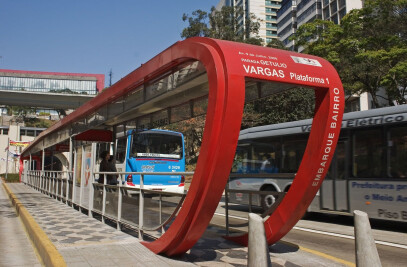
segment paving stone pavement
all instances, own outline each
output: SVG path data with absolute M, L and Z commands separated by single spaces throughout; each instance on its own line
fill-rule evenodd
M 190 262 L 181 259 L 175 260 L 155 254 L 142 245 L 137 238 L 115 229 L 105 224 L 78 211 L 67 205 L 22 184 L 8 184 L 15 195 L 25 207 L 39 225 L 44 231 L 64 258 L 68 266 L 165 266 L 195 266 Z
M 69 266 L 190 266 L 247 266 L 247 249 L 223 238 L 225 234 L 224 230 L 213 226 L 208 227 L 202 238 L 196 243 L 192 249 L 180 257 L 172 259 L 156 255 L 140 244 L 138 239 L 133 236 L 118 230 L 84 214 L 61 202 L 47 196 L 23 184 L 8 184 L 16 196 L 23 204 L 55 245 L 66 261 Z M 281 243 L 269 247 L 272 266 L 283 267 L 293 267 L 300 266 L 293 262 L 301 262 L 301 266 L 342 266 L 329 261 L 321 265 L 321 259 L 315 260 L 307 253 Z M 297 261 L 303 258 L 307 260 Z

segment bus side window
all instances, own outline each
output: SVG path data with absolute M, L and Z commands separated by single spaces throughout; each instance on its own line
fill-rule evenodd
M 390 173 L 392 177 L 397 178 L 407 178 L 407 163 L 406 165 L 407 159 L 407 127 L 396 127 L 398 128 L 393 128 L 389 130 L 390 134 L 390 139 L 388 143 L 390 150 L 390 162 L 389 160 L 390 168 Z
M 264 173 L 278 173 L 279 171 L 278 161 L 279 149 L 279 144 L 269 139 L 263 139 L 258 143 L 254 143 L 253 146 L 254 150 L 252 154 L 257 156 L 255 156 L 254 166 L 255 172 Z
M 384 166 L 385 166 L 383 141 L 382 137 L 382 133 L 380 129 L 371 129 L 355 132 L 354 137 L 353 167 L 353 176 L 361 178 L 379 178 L 386 173 Z
M 282 164 L 281 171 L 287 173 L 293 172 L 297 172 L 298 169 L 302 159 L 305 150 L 306 144 L 306 140 L 298 139 L 294 139 L 292 140 L 284 141 L 284 143 L 282 147 Z
M 247 151 L 248 146 L 238 146 L 236 150 L 235 159 L 232 168 L 232 173 L 248 173 L 248 149 Z

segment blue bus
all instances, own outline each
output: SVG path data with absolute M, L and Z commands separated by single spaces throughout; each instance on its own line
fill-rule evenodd
M 140 131 L 135 129 L 126 131 L 126 136 L 118 137 L 116 141 L 116 153 L 115 158 L 117 171 L 120 172 L 185 172 L 185 156 L 184 137 L 182 133 L 167 130 L 153 129 Z M 152 190 L 179 193 L 184 193 L 184 185 L 185 177 L 182 175 L 144 175 L 144 188 Z M 128 187 L 139 187 L 140 178 L 139 175 L 125 175 L 125 185 Z

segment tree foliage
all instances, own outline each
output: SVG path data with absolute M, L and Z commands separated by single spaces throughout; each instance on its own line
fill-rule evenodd
M 282 42 L 278 39 L 271 39 L 273 40 L 269 42 L 266 46 L 267 47 L 274 48 L 278 49 L 287 50 L 287 49 L 283 43 L 284 42 Z
M 223 6 L 220 11 L 213 7 L 212 7 L 209 13 L 201 10 L 192 11 L 192 16 L 183 13 L 182 21 L 190 23 L 188 27 L 184 28 L 181 34 L 181 38 L 187 38 L 200 36 L 201 37 L 208 37 L 218 39 L 249 43 L 252 44 L 261 45 L 262 41 L 258 34 L 260 27 L 260 20 L 255 15 L 251 14 L 246 19 L 244 28 L 239 23 L 240 19 L 244 16 L 244 11 L 242 7 L 235 7 Z
M 51 121 L 51 120 L 36 118 L 27 118 L 25 121 L 25 126 L 29 127 L 44 128 L 48 128 L 54 124 L 56 122 Z
M 24 123 L 25 126 L 30 127 L 47 128 L 51 126 L 54 122 L 51 121 L 51 120 L 36 118 L 36 109 L 31 107 L 19 106 L 6 106 L 7 108 L 7 115 L 15 117 L 12 120 L 18 123 Z
M 311 118 L 314 114 L 315 102 L 315 97 L 314 90 L 303 88 L 294 88 L 296 89 L 281 92 L 270 97 L 259 99 L 245 105 L 244 116 L 242 123 L 242 129 L 269 124 L 274 124 L 305 119 Z
M 330 61 L 337 68 L 347 94 L 360 94 L 367 91 L 372 98 L 374 107 L 380 107 L 380 88 L 385 88 L 387 95 L 387 101 L 389 105 L 406 103 L 406 97 L 407 57 L 407 0 L 366 0 L 364 8 L 353 10 L 343 18 L 339 26 L 329 21 L 316 20 L 301 26 L 293 38 L 297 45 L 305 48 L 304 52 L 322 57 Z
M 182 18 L 183 22 L 188 21 L 189 25 L 189 27 L 183 29 L 181 36 L 182 38 L 197 37 L 204 37 L 208 36 L 209 32 L 209 29 L 207 24 L 208 14 L 207 12 L 201 10 L 197 10 L 193 12 L 192 11 L 192 16 L 188 16 L 188 15 L 184 13 Z
M 198 116 L 200 117 L 193 118 L 168 125 L 163 128 L 169 130 L 182 132 L 184 134 L 185 142 L 185 147 L 187 159 L 187 171 L 190 171 L 194 169 L 197 162 L 202 142 L 203 132 L 205 121 L 205 116 Z

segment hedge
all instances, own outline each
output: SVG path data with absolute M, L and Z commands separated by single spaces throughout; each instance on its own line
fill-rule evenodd
M 20 182 L 19 174 L 17 173 L 8 173 L 7 176 L 7 180 L 6 177 L 6 173 L 2 173 L 1 175 L 0 173 L 0 178 L 1 176 L 4 180 L 5 181 L 11 183 Z

